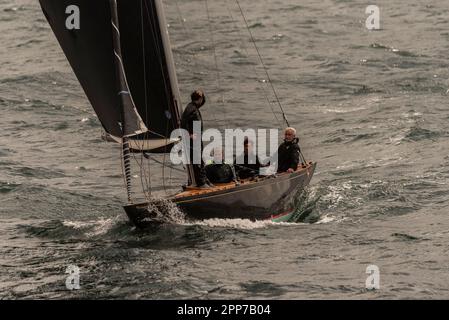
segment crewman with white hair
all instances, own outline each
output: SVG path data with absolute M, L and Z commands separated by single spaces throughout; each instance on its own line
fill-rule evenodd
M 279 146 L 278 151 L 278 167 L 277 172 L 282 173 L 286 172 L 291 173 L 295 172 L 297 170 L 300 160 L 300 153 L 299 140 L 296 136 L 296 129 L 290 127 L 285 129 L 284 136 L 284 142 Z

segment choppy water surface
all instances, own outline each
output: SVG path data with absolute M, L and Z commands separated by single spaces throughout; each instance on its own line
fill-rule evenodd
M 0 127 L 0 297 L 9 299 L 22 298 L 283 298 L 287 299 L 306 298 L 449 298 L 449 216 L 448 96 L 449 92 L 449 5 L 446 0 L 379 0 L 382 31 L 370 32 L 365 29 L 365 1 L 312 0 L 240 1 L 290 121 L 299 130 L 303 150 L 307 158 L 318 162 L 318 170 L 298 209 L 296 223 L 280 224 L 234 220 L 187 222 L 178 218 L 173 223 L 142 232 L 129 225 L 121 206 L 126 200 L 121 174 L 119 149 L 100 140 L 101 128 L 35 0 L 0 0 Z M 208 1 L 211 19 L 208 23 L 204 0 L 166 1 L 165 5 L 182 94 L 186 101 L 191 88 L 204 87 L 210 98 L 204 114 L 208 127 L 263 126 L 276 127 L 277 123 L 263 95 L 264 76 L 234 1 Z M 81 272 L 81 290 L 72 293 L 65 288 L 66 267 L 71 264 L 79 265 Z M 381 289 L 373 292 L 365 289 L 366 267 L 372 263 L 380 268 Z M 154 169 L 152 184 L 163 195 L 162 174 Z M 171 187 L 175 188 L 183 179 L 172 171 Z M 218 82 L 213 53 L 215 48 L 220 74 Z

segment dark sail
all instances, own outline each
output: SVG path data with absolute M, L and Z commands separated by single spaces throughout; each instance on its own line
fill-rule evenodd
M 120 30 L 118 18 L 117 0 L 109 0 L 111 11 L 111 22 L 113 38 L 113 42 L 115 62 L 116 73 L 118 81 L 118 94 L 120 97 L 120 105 L 122 112 L 122 125 L 123 137 L 127 137 L 134 136 L 147 130 L 140 117 L 137 111 L 128 85 L 122 55 Z
M 127 143 L 131 151 L 146 151 L 169 152 L 174 143 L 169 141 L 172 130 L 179 128 L 180 110 L 180 98 L 175 69 L 161 0 L 39 0 L 43 10 L 62 48 L 109 137 L 109 140 Z M 67 30 L 66 21 L 69 15 L 66 11 L 67 7 L 76 5 L 80 12 L 80 29 Z M 189 177 L 194 181 L 191 165 L 187 165 Z M 121 139 L 127 136 L 131 139 Z
M 120 25 L 122 55 L 129 87 L 138 111 L 149 131 L 149 135 L 145 134 L 145 138 L 159 138 L 170 137 L 171 132 L 178 127 L 179 111 L 178 112 L 179 95 L 176 76 L 174 69 L 164 16 L 160 0 L 123 0 L 117 1 L 118 7 L 118 18 Z
M 124 134 L 122 130 L 122 112 L 118 92 L 118 83 L 116 75 L 112 37 L 111 17 L 110 8 L 108 1 L 100 0 L 40 0 L 41 6 L 46 17 L 77 77 L 105 130 L 112 135 L 120 137 Z M 71 15 L 66 13 L 66 8 L 74 4 L 80 9 L 80 29 L 69 30 L 66 26 L 66 19 Z M 130 130 L 140 133 L 143 129 L 139 123 L 134 123 Z
M 174 129 L 178 128 L 179 110 L 179 93 L 161 4 L 160 0 L 117 0 L 117 17 L 120 36 L 120 49 L 127 90 L 120 90 L 120 84 L 124 82 L 116 72 L 117 60 L 114 54 L 114 38 L 110 4 L 109 0 L 39 0 L 44 12 L 63 50 L 107 133 L 117 137 L 142 133 L 148 129 L 147 133 L 142 134 L 137 138 L 147 140 L 168 138 Z M 72 4 L 80 8 L 80 30 L 69 30 L 65 27 L 68 15 L 65 9 Z M 127 99 L 123 92 L 130 95 L 128 101 L 119 101 Z M 121 127 L 125 121 L 125 128 Z M 122 104 L 124 109 L 122 114 Z M 138 122 L 142 119 L 143 123 Z

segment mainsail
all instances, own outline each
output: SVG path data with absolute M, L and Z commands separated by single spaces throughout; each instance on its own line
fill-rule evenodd
M 141 141 L 168 139 L 173 130 L 179 127 L 179 92 L 162 7 L 161 0 L 116 0 L 116 17 L 112 17 L 111 2 L 107 0 L 40 0 L 43 11 L 87 96 L 106 132 L 112 136 L 119 138 L 129 136 Z M 66 10 L 70 6 L 77 6 L 79 10 L 80 25 L 78 29 L 67 29 L 66 20 L 70 17 Z M 119 31 L 120 57 L 122 61 L 123 79 L 120 78 L 120 72 L 116 72 L 118 60 L 113 51 L 118 49 L 114 42 L 114 31 Z M 118 30 L 114 30 L 111 20 L 118 19 Z M 122 90 L 124 84 L 127 90 Z

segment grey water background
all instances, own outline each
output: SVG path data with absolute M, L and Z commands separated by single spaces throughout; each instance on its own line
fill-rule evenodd
M 136 230 L 128 223 L 121 206 L 126 202 L 118 147 L 100 140 L 101 128 L 35 0 L 0 0 L 0 272 L 0 297 L 6 299 L 69 298 L 108 299 L 242 298 L 283 299 L 370 299 L 449 298 L 449 216 L 448 96 L 449 92 L 449 3 L 445 0 L 380 0 L 372 2 L 381 8 L 381 31 L 369 32 L 365 26 L 365 1 L 310 0 L 240 1 L 290 121 L 298 129 L 302 148 L 307 158 L 318 162 L 318 169 L 297 211 L 298 222 L 285 224 L 236 220 L 213 220 L 202 222 L 175 221 L 146 232 Z M 234 1 L 209 0 L 210 25 L 203 0 L 165 0 L 165 6 L 181 90 L 186 102 L 192 88 L 203 87 L 210 99 L 203 112 L 207 127 L 276 127 L 277 123 L 263 95 L 264 76 Z M 69 264 L 79 265 L 81 290 L 70 292 L 65 287 L 66 269 Z M 380 268 L 380 291 L 365 290 L 366 267 L 373 264 Z M 161 171 L 153 169 L 152 185 L 163 194 Z M 218 82 L 213 54 L 214 44 L 220 73 Z M 184 180 L 173 173 L 172 188 Z

